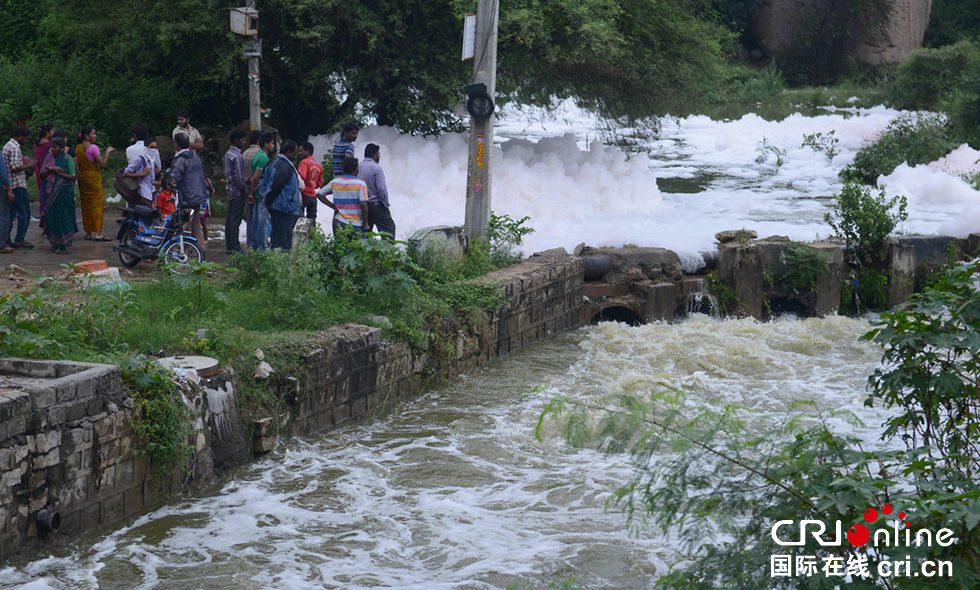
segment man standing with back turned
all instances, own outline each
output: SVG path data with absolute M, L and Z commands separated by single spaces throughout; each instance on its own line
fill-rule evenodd
M 380 165 L 380 146 L 369 142 L 364 151 L 364 159 L 360 162 L 358 178 L 364 181 L 367 187 L 368 197 L 369 224 L 364 228 L 369 231 L 375 226 L 379 233 L 391 234 L 385 238 L 393 242 L 395 234 L 395 224 L 391 216 L 389 200 L 383 169 Z
M 359 126 L 352 122 L 344 125 L 340 139 L 335 144 L 332 151 L 333 173 L 335 179 L 344 176 L 343 163 L 346 157 L 356 157 L 355 155 L 353 142 L 357 139 L 359 132 Z

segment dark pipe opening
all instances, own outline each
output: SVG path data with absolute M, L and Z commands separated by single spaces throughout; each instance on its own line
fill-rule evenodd
M 617 306 L 607 308 L 602 310 L 594 316 L 591 321 L 593 326 L 601 322 L 620 322 L 625 323 L 633 327 L 646 324 L 642 318 L 634 311 L 626 307 Z
M 61 521 L 60 513 L 44 509 L 38 512 L 36 518 L 36 522 L 39 532 L 44 533 L 55 533 L 60 529 Z

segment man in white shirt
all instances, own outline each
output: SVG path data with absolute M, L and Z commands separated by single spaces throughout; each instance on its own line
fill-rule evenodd
M 148 126 L 144 123 L 138 123 L 133 127 L 132 136 L 134 143 L 126 149 L 127 164 L 131 164 L 142 156 L 146 152 L 145 141 L 148 135 Z

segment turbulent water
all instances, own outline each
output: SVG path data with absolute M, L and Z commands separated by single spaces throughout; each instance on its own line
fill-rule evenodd
M 542 443 L 534 438 L 535 425 L 545 403 L 558 393 L 597 403 L 614 391 L 644 392 L 667 387 L 686 390 L 692 398 L 715 404 L 739 404 L 759 415 L 779 419 L 795 400 L 811 400 L 824 409 L 851 409 L 868 424 L 862 435 L 874 440 L 881 410 L 863 408 L 865 380 L 878 361 L 879 351 L 857 338 L 869 328 L 866 321 L 836 317 L 763 323 L 697 317 L 675 325 L 655 324 L 632 328 L 619 324 L 601 324 L 522 351 L 470 373 L 454 386 L 417 397 L 367 425 L 288 441 L 267 457 L 235 473 L 205 495 L 174 500 L 154 512 L 60 545 L 38 549 L 9 562 L 0 573 L 0 587 L 55 588 L 427 588 L 539 588 L 571 576 L 588 585 L 646 589 L 683 556 L 677 542 L 651 530 L 635 538 L 627 534 L 623 513 L 603 506 L 613 490 L 630 476 L 623 459 L 588 451 L 569 451 L 548 427 Z M 840 421 L 840 430 L 855 428 Z

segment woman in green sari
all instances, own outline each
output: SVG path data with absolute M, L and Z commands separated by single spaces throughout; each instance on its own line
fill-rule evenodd
M 77 228 L 75 216 L 76 207 L 74 186 L 76 178 L 74 160 L 67 155 L 64 137 L 56 137 L 51 140 L 50 149 L 42 165 L 41 176 L 45 184 L 46 196 L 45 208 L 42 215 L 47 231 L 47 236 L 52 245 L 52 250 L 57 254 L 66 254 Z

